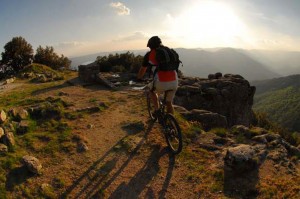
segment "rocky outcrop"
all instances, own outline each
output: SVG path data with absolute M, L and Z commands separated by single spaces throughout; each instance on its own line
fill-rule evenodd
M 180 80 L 180 85 L 177 91 L 174 101 L 176 105 L 182 106 L 188 110 L 196 109 L 205 110 L 219 114 L 226 117 L 228 126 L 230 127 L 237 124 L 241 124 L 245 126 L 249 126 L 251 121 L 252 113 L 253 98 L 255 91 L 255 87 L 250 86 L 249 82 L 239 75 L 225 74 L 227 75 L 222 76 L 219 73 L 213 76 L 210 76 L 210 79 L 192 78 L 184 78 Z
M 97 75 L 100 73 L 100 69 L 96 62 L 93 62 L 93 63 L 86 65 L 82 65 L 78 66 L 78 74 L 80 79 L 85 82 L 95 82 L 96 80 Z

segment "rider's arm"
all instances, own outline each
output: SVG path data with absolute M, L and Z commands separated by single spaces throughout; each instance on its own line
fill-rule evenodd
M 142 79 L 147 70 L 147 66 L 142 66 L 139 71 L 137 77 L 137 79 Z

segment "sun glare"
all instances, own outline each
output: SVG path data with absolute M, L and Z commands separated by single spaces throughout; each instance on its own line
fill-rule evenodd
M 190 46 L 190 47 L 199 45 L 203 45 L 207 47 L 226 45 L 234 46 L 238 39 L 242 37 L 246 34 L 245 27 L 239 18 L 234 12 L 231 8 L 224 4 L 212 1 L 208 2 L 202 2 L 197 3 L 193 5 L 183 13 L 177 17 L 173 17 L 170 15 L 168 15 L 168 20 L 171 26 L 171 34 L 177 37 L 184 38 L 186 44 Z

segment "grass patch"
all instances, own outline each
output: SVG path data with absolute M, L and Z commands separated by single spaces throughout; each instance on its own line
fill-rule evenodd
M 215 134 L 220 137 L 224 138 L 227 137 L 228 133 L 227 129 L 223 128 L 214 128 L 209 131 Z

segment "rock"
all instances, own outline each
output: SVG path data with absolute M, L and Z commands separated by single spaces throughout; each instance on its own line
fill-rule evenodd
M 216 74 L 215 72 L 215 78 L 218 79 L 222 78 L 222 73 L 221 72 L 217 72 Z
M 255 154 L 255 149 L 251 146 L 242 144 L 235 147 L 232 147 L 228 148 L 225 156 L 224 161 L 225 165 L 233 170 L 234 172 L 241 173 L 243 172 L 252 170 L 256 168 L 258 164 Z
M 5 134 L 4 129 L 0 127 L 0 140 Z
M 261 135 L 266 134 L 269 132 L 265 129 L 260 127 L 252 127 L 251 130 L 252 131 L 256 133 L 257 135 Z
M 3 137 L 3 142 L 6 146 L 11 147 L 13 147 L 15 145 L 15 141 L 13 132 L 5 132 L 5 135 Z
M 77 146 L 77 151 L 80 152 L 84 152 L 89 150 L 89 149 L 86 143 L 82 142 L 79 142 Z
M 241 75 L 235 74 L 225 74 L 224 77 L 227 78 L 231 78 L 244 79 Z
M 178 88 L 177 92 L 180 94 L 186 95 L 190 95 L 190 93 L 201 93 L 201 88 L 200 90 L 199 86 L 185 85 L 183 86 Z
M 100 74 L 96 75 L 96 79 L 95 79 L 97 83 L 99 83 L 107 87 L 112 89 L 117 87 L 111 82 L 107 80 L 104 76 L 99 73 Z
M 181 114 L 188 113 L 189 111 L 185 109 L 186 108 L 179 106 L 175 105 L 173 106 L 175 111 Z
M 209 74 L 208 77 L 209 80 L 214 79 L 216 79 L 215 75 L 213 74 Z
M 60 96 L 69 96 L 69 94 L 65 92 L 61 91 L 57 94 Z
M 211 88 L 207 88 L 203 89 L 203 92 L 210 95 L 217 95 L 218 94 L 218 90 L 214 88 L 210 87 Z
M 193 109 L 192 111 L 183 114 L 183 115 L 187 120 L 192 121 L 197 121 L 201 123 L 204 129 L 205 130 L 207 131 L 213 128 L 217 128 L 218 127 L 223 128 L 227 128 L 227 122 L 226 117 L 223 116 L 219 114 L 204 110 Z
M 265 135 L 258 135 L 260 136 L 256 136 L 252 138 L 252 140 L 257 142 L 266 144 L 268 142 Z
M 21 161 L 24 166 L 26 166 L 27 169 L 31 172 L 35 174 L 41 174 L 42 165 L 41 165 L 40 161 L 36 158 L 32 156 L 26 155 L 25 157 L 24 155 Z
M 7 118 L 6 114 L 2 109 L 0 112 L 0 123 L 4 123 L 5 122 Z
M 0 154 L 2 154 L 8 152 L 8 147 L 5 145 L 0 143 Z
M 14 82 L 16 78 L 14 77 L 7 79 L 4 81 L 4 84 L 9 84 Z
M 17 128 L 17 133 L 20 134 L 24 134 L 28 132 L 29 128 L 29 121 L 25 120 L 22 120 L 19 124 Z
M 90 129 L 94 128 L 94 125 L 93 124 L 89 124 L 88 123 L 87 128 Z
M 281 136 L 277 134 L 267 133 L 269 134 L 265 134 L 265 138 L 266 138 L 268 142 L 270 142 L 281 139 Z
M 12 108 L 9 112 L 13 117 L 19 121 L 27 118 L 28 117 L 28 113 L 27 110 L 24 109 L 20 107 L 16 107 L 18 108 Z

